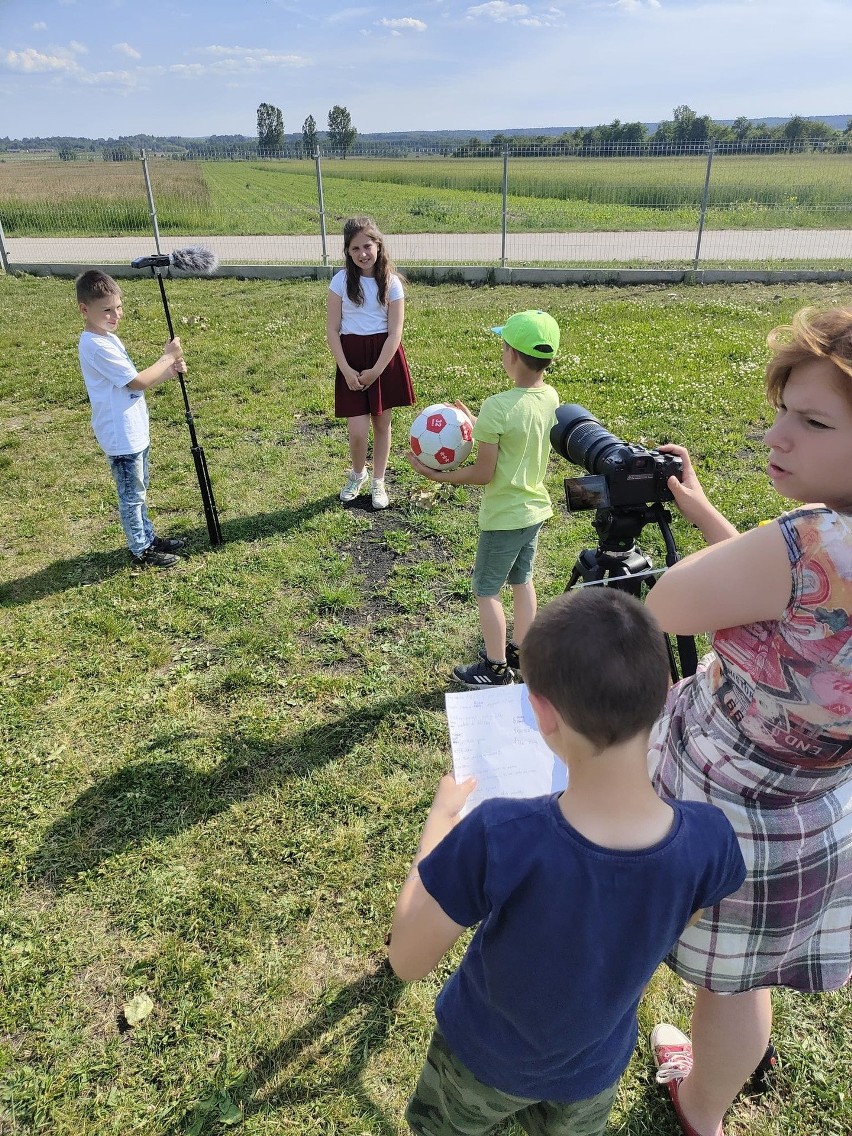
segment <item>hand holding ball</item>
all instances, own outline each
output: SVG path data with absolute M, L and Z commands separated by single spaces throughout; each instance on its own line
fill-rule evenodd
M 462 464 L 470 454 L 473 444 L 473 423 L 466 413 L 457 406 L 442 403 L 429 406 L 422 411 L 413 422 L 410 434 L 410 448 L 422 464 L 436 470 L 452 470 Z

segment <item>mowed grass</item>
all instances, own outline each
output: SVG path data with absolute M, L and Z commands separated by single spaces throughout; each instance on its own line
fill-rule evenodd
M 0 278 L 0 347 L 8 364 L 0 375 L 0 761 L 4 790 L 0 898 L 0 1129 L 11 1136 L 216 1135 L 234 1129 L 252 1136 L 402 1136 L 404 1104 L 422 1060 L 442 973 L 409 987 L 399 985 L 384 965 L 383 937 L 436 782 L 450 764 L 443 700 L 452 664 L 475 656 L 479 643 L 468 579 L 476 540 L 477 490 L 441 488 L 433 496 L 402 459 L 412 410 L 398 413 L 390 476 L 391 509 L 374 515 L 365 500 L 346 510 L 336 500 L 346 462 L 343 427 L 331 415 L 331 358 L 325 346 L 323 284 L 187 280 L 167 285 L 190 368 L 190 395 L 219 507 L 225 545 L 214 554 L 208 547 L 178 389 L 170 383 L 149 398 L 153 428 L 152 514 L 161 532 L 187 536 L 190 555 L 171 573 L 130 574 L 106 464 L 93 442 L 75 353 L 79 321 L 69 280 Z M 761 388 L 765 333 L 805 303 L 850 301 L 849 286 L 609 289 L 436 288 L 411 285 L 405 339 L 421 404 L 458 397 L 473 407 L 504 385 L 498 343 L 487 329 L 517 309 L 544 305 L 563 328 L 563 347 L 551 377 L 564 400 L 584 403 L 615 433 L 632 441 L 683 440 L 690 446 L 709 492 L 737 525 L 750 526 L 781 509 L 766 483 L 761 435 L 767 423 Z M 741 1098 L 726 1124 L 730 1136 L 846 1136 L 852 1128 L 848 1074 L 852 1005 L 849 990 L 821 997 L 777 996 L 775 1038 L 783 1057 L 775 1091 L 757 1103 Z M 544 529 L 537 572 L 542 602 L 562 591 L 580 549 L 596 544 L 588 515 L 566 516 L 561 479 L 579 471 L 553 456 L 548 479 L 557 514 Z M 611 1131 L 636 1136 L 677 1136 L 643 1048 L 636 1052 L 620 1091 Z M 155 358 L 165 334 L 157 288 L 142 279 L 126 283 L 123 340 L 140 366 Z M 662 968 L 642 1005 L 643 1034 L 659 1016 L 687 1025 L 690 997 L 681 982 Z M 144 994 L 151 1012 L 132 1026 L 123 1007 Z M 680 550 L 698 547 L 697 533 L 675 519 Z M 661 564 L 660 537 L 646 528 L 641 545 Z
M 511 232 L 687 230 L 696 228 L 706 173 L 706 158 L 536 159 L 512 158 L 509 165 L 507 226 Z M 340 220 L 365 209 L 381 217 L 388 232 L 499 232 L 502 222 L 502 159 L 323 159 L 324 202 L 329 230 L 337 227 Z M 247 235 L 317 233 L 320 225 L 315 163 L 309 160 L 180 162 L 153 158 L 148 162 L 161 232 Z M 56 162 L 0 163 L 0 216 L 7 236 L 106 235 L 149 231 L 150 223 L 141 162 Z M 843 228 L 852 224 L 852 155 L 717 156 L 713 163 L 706 225 L 715 228 Z

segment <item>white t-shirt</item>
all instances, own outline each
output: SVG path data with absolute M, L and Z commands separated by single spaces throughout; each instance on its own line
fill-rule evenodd
M 128 390 L 127 386 L 138 374 L 123 345 L 116 335 L 94 333 L 83 330 L 79 343 L 79 356 L 81 369 L 91 404 L 91 420 L 96 439 L 105 453 L 111 456 L 137 453 L 149 446 L 149 419 L 144 394 L 141 390 Z
M 377 282 L 373 277 L 361 276 L 361 283 L 365 302 L 361 305 L 354 304 L 349 298 L 346 291 L 346 270 L 340 270 L 333 277 L 329 286 L 330 290 L 342 298 L 342 314 L 340 334 L 368 335 L 386 333 L 388 329 L 387 309 L 379 303 Z M 402 285 L 397 275 L 392 275 L 388 286 L 388 303 L 405 298 Z

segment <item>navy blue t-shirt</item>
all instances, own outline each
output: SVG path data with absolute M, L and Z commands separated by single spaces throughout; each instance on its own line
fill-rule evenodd
M 667 800 L 675 814 L 671 832 L 657 845 L 637 851 L 617 851 L 592 844 L 567 823 L 554 796 L 523 800 L 493 799 L 481 803 L 417 866 L 423 885 L 451 920 L 465 926 L 480 924 L 461 964 L 443 987 L 436 1004 L 437 1022 L 453 1054 L 484 1083 L 508 1093 L 532 1099 L 568 1102 L 588 1098 L 613 1085 L 625 1068 L 637 1040 L 637 1005 L 645 986 L 697 909 L 711 907 L 742 884 L 746 870 L 732 827 L 721 811 L 707 804 Z

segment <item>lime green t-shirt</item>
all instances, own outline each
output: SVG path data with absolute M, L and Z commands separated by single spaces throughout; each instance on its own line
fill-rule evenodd
M 474 428 L 474 439 L 478 442 L 497 444 L 499 448 L 494 478 L 484 488 L 479 514 L 480 530 L 516 530 L 544 521 L 552 515 L 551 501 L 544 484 L 550 447 L 549 432 L 555 421 L 555 412 L 560 398 L 552 386 L 544 384 L 533 388 L 515 388 L 488 397 L 483 403 Z

